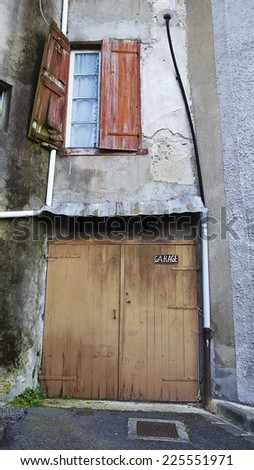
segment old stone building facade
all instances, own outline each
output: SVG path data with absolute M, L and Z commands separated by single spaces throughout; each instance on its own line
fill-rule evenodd
M 3 402 L 26 389 L 40 384 L 48 396 L 70 396 L 106 399 L 208 402 L 211 376 L 211 397 L 251 404 L 254 402 L 251 280 L 253 275 L 251 218 L 252 204 L 252 114 L 251 1 L 246 1 L 240 12 L 236 0 L 102 0 L 54 0 L 34 1 L 1 0 L 0 91 L 0 211 L 1 272 L 0 391 Z M 174 51 L 196 132 L 202 180 L 184 103 L 169 48 L 165 17 L 170 13 L 170 29 Z M 204 284 L 207 267 L 201 233 L 208 209 L 210 292 Z M 207 355 L 204 326 L 212 329 L 211 354 Z M 209 318 L 203 309 L 210 293 Z

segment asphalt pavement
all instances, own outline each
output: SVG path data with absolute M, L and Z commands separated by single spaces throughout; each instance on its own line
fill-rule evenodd
M 4 430 L 2 439 L 0 443 L 0 449 L 11 450 L 35 450 L 39 449 L 52 450 L 120 450 L 208 450 L 212 449 L 243 450 L 254 450 L 254 435 L 205 410 L 189 406 L 164 407 L 158 408 L 154 405 L 141 409 L 134 405 L 125 406 L 118 403 L 116 408 L 112 405 L 105 408 L 95 409 L 97 405 L 72 401 L 62 406 L 57 402 L 52 401 L 50 406 L 37 407 L 25 409 L 7 406 L 2 409 Z M 177 436 L 172 438 L 156 436 L 149 431 L 153 435 L 146 436 L 137 433 L 137 423 L 144 420 L 153 423 L 160 423 L 169 422 L 176 426 Z

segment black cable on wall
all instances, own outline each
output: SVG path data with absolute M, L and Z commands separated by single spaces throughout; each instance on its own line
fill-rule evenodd
M 189 106 L 184 88 L 177 64 L 172 43 L 170 32 L 169 22 L 171 18 L 171 14 L 165 14 L 164 18 L 166 22 L 166 25 L 168 40 L 170 51 L 176 74 L 176 78 L 179 84 L 185 107 L 186 111 L 191 132 L 193 143 L 196 162 L 198 177 L 199 182 L 200 194 L 202 201 L 205 207 L 205 201 L 203 185 L 201 170 L 199 156 L 195 132 L 193 124 Z

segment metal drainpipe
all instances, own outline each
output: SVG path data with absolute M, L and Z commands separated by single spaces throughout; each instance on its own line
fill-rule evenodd
M 54 178 L 56 161 L 56 150 L 54 149 L 50 151 L 49 171 L 48 178 L 46 204 L 49 208 L 50 207 L 52 203 L 53 191 Z M 62 10 L 61 29 L 62 33 L 66 35 L 67 31 L 68 11 L 68 0 L 63 0 L 62 5 Z
M 43 212 L 43 209 L 38 209 L 40 210 L 32 210 L 14 211 L 1 211 L 0 214 L 0 219 L 12 218 L 29 217 L 37 216 Z
M 208 407 L 211 397 L 211 335 L 210 312 L 209 274 L 208 241 L 208 209 L 204 208 L 203 216 L 201 220 L 202 262 L 202 283 L 203 305 L 203 312 L 204 318 L 203 327 L 204 349 L 204 406 Z M 198 150 L 194 128 L 188 102 L 175 56 L 170 31 L 169 23 L 171 18 L 171 14 L 166 14 L 164 17 L 166 25 L 169 47 L 176 74 L 176 78 L 178 82 L 184 103 L 192 136 L 197 169 L 200 191 L 201 199 L 205 207 L 205 201 L 202 177 Z
M 209 264 L 208 241 L 208 210 L 206 209 L 203 214 L 204 214 L 201 223 L 201 233 L 202 255 L 202 282 L 203 304 L 203 326 L 204 348 L 204 406 L 208 408 L 211 398 L 211 344 L 212 332 L 211 328 L 210 307 L 210 299 L 209 276 Z
M 47 192 L 46 199 L 46 204 L 49 208 L 50 207 L 52 203 L 53 191 L 54 176 L 55 172 L 56 154 L 56 149 L 55 151 L 54 149 L 50 151 L 49 165 L 48 176 Z
M 54 178 L 56 161 L 56 150 L 54 149 L 50 151 L 49 171 L 48 180 L 47 191 L 46 204 L 49 208 L 50 207 L 52 203 L 53 191 Z M 68 0 L 63 0 L 62 3 L 62 10 L 61 29 L 62 33 L 66 35 L 67 31 L 68 11 Z
M 67 31 L 68 12 L 68 0 L 63 0 L 62 7 L 62 17 L 61 26 L 61 30 L 64 35 L 66 35 Z

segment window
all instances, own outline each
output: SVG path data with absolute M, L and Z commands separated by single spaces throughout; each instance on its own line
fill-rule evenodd
M 67 130 L 66 147 L 74 147 L 89 148 L 98 146 L 98 124 L 99 92 L 100 70 L 100 52 L 92 51 L 83 52 L 77 51 L 71 51 L 69 82 L 69 99 L 67 115 Z
M 9 113 L 10 108 L 11 90 L 11 86 L 4 82 L 0 80 L 0 130 L 4 130 L 6 131 L 8 127 Z
M 29 132 L 29 137 L 53 148 L 65 147 L 79 149 L 81 153 L 86 153 L 89 149 L 141 152 L 140 81 L 140 42 L 136 40 L 102 39 L 100 50 L 81 48 L 72 51 L 68 40 L 58 29 L 52 20 L 48 37 L 45 46 Z

